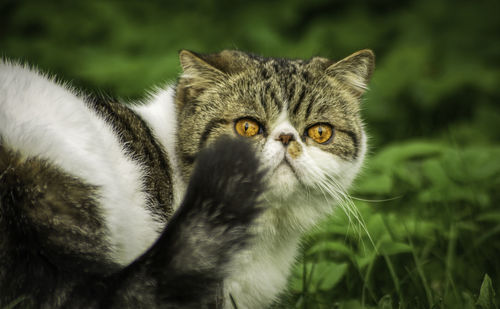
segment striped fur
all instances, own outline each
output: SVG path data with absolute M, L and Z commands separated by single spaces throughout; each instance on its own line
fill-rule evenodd
M 367 86 L 373 67 L 373 53 L 363 50 L 338 62 L 318 57 L 306 61 L 262 57 L 237 51 L 205 55 L 182 51 L 180 57 L 183 73 L 175 86 L 160 89 L 144 102 L 128 106 L 112 101 L 87 97 L 29 68 L 7 62 L 0 62 L 0 308 L 23 296 L 22 307 L 123 308 L 231 308 L 233 300 L 239 308 L 267 308 L 283 290 L 297 251 L 299 237 L 339 204 L 351 213 L 346 191 L 360 168 L 366 151 L 366 140 L 360 115 L 360 99 Z M 319 123 L 331 125 L 334 134 L 327 144 L 317 144 L 307 134 L 308 128 Z M 248 118 L 260 124 L 259 134 L 243 140 L 235 130 L 236 120 Z
M 8 63 L 0 63 L 0 232 L 0 308 L 21 298 L 21 307 L 55 308 L 59 307 L 86 308 L 96 307 L 123 308 L 149 307 L 188 308 L 221 307 L 220 287 L 235 254 L 245 246 L 251 235 L 248 230 L 258 213 L 257 199 L 262 189 L 257 161 L 247 143 L 225 139 L 199 155 L 199 168 L 194 173 L 184 198 L 175 195 L 184 194 L 182 183 L 174 190 L 175 172 L 164 145 L 171 143 L 162 139 L 166 134 L 153 132 L 147 124 L 155 121 L 146 108 L 139 106 L 134 107 L 143 117 L 121 104 L 87 99 L 28 68 Z M 172 97 L 157 96 L 156 101 L 167 105 Z M 182 199 L 181 206 L 173 204 Z
M 266 210 L 255 228 L 257 240 L 252 247 L 240 254 L 238 270 L 225 281 L 226 301 L 232 295 L 239 308 L 264 308 L 270 305 L 285 288 L 288 275 L 296 254 L 300 236 L 332 211 L 335 205 L 339 205 L 351 214 L 356 215 L 346 191 L 360 169 L 366 150 L 366 140 L 360 114 L 360 96 L 365 90 L 373 69 L 374 57 L 371 51 L 363 50 L 338 62 L 318 57 L 306 61 L 262 57 L 237 51 L 224 51 L 220 53 L 204 55 L 183 51 L 180 56 L 184 72 L 179 80 L 176 91 L 176 103 L 178 111 L 178 155 L 182 176 L 188 180 L 199 151 L 223 135 L 238 135 L 234 127 L 239 119 L 249 119 L 260 124 L 261 133 L 249 138 L 263 166 L 270 171 L 266 176 L 267 190 L 265 194 Z M 308 128 L 319 123 L 331 125 L 334 133 L 330 143 L 318 144 L 307 135 Z M 286 144 L 281 142 L 281 135 L 288 136 Z

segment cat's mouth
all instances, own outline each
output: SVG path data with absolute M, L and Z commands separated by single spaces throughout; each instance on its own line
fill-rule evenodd
M 269 177 L 269 182 L 270 188 L 269 195 L 266 197 L 270 199 L 276 198 L 280 200 L 294 196 L 297 191 L 298 187 L 304 186 L 304 184 L 301 180 L 298 173 L 289 160 L 283 159 L 270 170 Z
M 296 177 L 294 178 L 300 179 L 297 174 L 295 169 L 293 166 L 285 156 L 282 161 L 278 164 L 276 166 L 273 170 L 271 174 L 282 173 L 293 174 Z
M 286 158 L 284 158 L 277 164 L 276 164 L 274 168 L 273 168 L 271 173 L 275 173 L 279 168 L 282 168 L 287 167 L 293 170 L 293 168 L 290 163 Z

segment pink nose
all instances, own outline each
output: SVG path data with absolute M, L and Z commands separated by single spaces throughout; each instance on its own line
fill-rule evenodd
M 276 141 L 277 140 L 281 141 L 283 144 L 283 145 L 287 146 L 291 140 L 292 141 L 295 140 L 293 134 L 289 134 L 281 133 Z

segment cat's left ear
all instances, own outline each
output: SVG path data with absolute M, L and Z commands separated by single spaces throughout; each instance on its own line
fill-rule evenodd
M 368 89 L 368 83 L 372 75 L 375 63 L 375 54 L 370 50 L 366 49 L 357 52 L 329 66 L 325 72 L 328 76 L 335 79 L 349 87 L 355 95 L 360 96 Z

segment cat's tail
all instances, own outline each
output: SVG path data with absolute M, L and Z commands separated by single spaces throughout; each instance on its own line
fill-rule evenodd
M 250 145 L 245 141 L 222 137 L 210 147 L 200 153 L 183 202 L 154 246 L 120 275 L 127 277 L 133 277 L 140 280 L 140 277 L 155 279 L 156 300 L 160 305 L 177 303 L 181 307 L 202 307 L 211 302 L 217 302 L 218 287 L 226 276 L 236 254 L 248 244 L 252 237 L 250 228 L 262 210 L 259 204 L 259 198 L 263 190 L 263 170 L 259 168 L 259 163 Z M 118 279 L 122 284 L 117 290 L 120 300 L 135 298 L 133 284 L 125 283 L 130 280 Z

